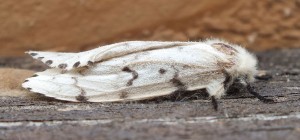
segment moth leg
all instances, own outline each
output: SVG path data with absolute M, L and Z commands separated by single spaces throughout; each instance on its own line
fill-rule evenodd
M 211 83 L 210 83 L 206 89 L 209 94 L 209 96 L 213 96 L 217 99 L 221 98 L 221 95 L 222 97 L 225 93 L 225 91 L 224 84 L 221 82 L 215 81 Z
M 209 84 L 207 88 L 206 89 L 209 94 L 209 95 L 211 98 L 212 104 L 215 110 L 217 111 L 218 109 L 218 104 L 217 99 L 221 98 L 222 94 L 223 96 L 225 92 L 224 85 L 223 83 L 218 81 L 214 81 L 213 83 Z
M 265 103 L 273 103 L 276 102 L 272 99 L 268 99 L 262 96 L 258 93 L 254 91 L 252 86 L 249 84 L 248 83 L 246 87 L 248 91 L 248 92 L 253 95 L 261 101 Z
M 212 95 L 211 99 L 213 107 L 215 111 L 218 111 L 218 103 L 215 97 L 213 96 Z

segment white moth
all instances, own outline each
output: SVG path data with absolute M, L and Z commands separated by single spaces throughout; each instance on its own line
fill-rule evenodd
M 219 98 L 224 95 L 229 86 L 237 79 L 242 83 L 246 85 L 254 81 L 254 77 L 257 71 L 256 69 L 257 61 L 255 57 L 240 46 L 216 39 L 199 42 L 169 42 L 147 41 L 131 41 L 118 43 L 104 46 L 88 51 L 77 53 L 68 53 L 46 52 L 31 51 L 27 52 L 34 58 L 40 60 L 52 68 L 43 72 L 39 72 L 35 75 L 24 82 L 22 86 L 33 92 L 40 93 L 57 99 L 78 102 L 106 102 L 125 101 L 140 100 L 172 94 L 176 91 L 180 91 L 202 89 L 206 89 L 212 99 Z M 260 99 L 264 98 L 257 94 Z

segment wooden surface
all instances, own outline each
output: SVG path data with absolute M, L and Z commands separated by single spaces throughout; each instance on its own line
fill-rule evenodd
M 214 111 L 210 101 L 204 97 L 198 97 L 198 99 L 187 99 L 183 101 L 172 101 L 168 100 L 160 101 L 152 101 L 125 103 L 74 103 L 64 102 L 42 97 L 37 98 L 25 97 L 12 97 L 4 96 L 0 97 L 0 139 L 89 139 L 176 139 L 217 139 L 234 140 L 232 139 L 261 140 L 270 139 L 274 140 L 291 139 L 299 139 L 300 133 L 300 49 L 294 49 L 290 50 L 276 50 L 257 54 L 260 61 L 259 67 L 271 74 L 273 78 L 269 80 L 259 80 L 254 84 L 255 90 L 265 97 L 274 99 L 277 102 L 273 104 L 265 104 L 247 93 L 243 88 L 236 86 L 231 89 L 229 95 L 219 101 L 219 112 Z M 34 63 L 28 58 L 2 58 L 0 61 L 0 67 L 12 67 L 10 66 L 39 70 L 44 68 L 39 64 Z

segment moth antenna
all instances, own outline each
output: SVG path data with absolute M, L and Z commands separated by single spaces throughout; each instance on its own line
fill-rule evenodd
M 273 103 L 276 102 L 272 99 L 268 99 L 262 96 L 258 93 L 254 91 L 252 86 L 249 84 L 247 84 L 247 89 L 249 93 L 253 95 L 261 101 L 265 103 Z
M 211 99 L 213 107 L 215 111 L 218 111 L 218 103 L 215 97 L 216 96 L 211 96 Z

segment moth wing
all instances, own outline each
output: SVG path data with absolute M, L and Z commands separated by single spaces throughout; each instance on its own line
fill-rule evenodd
M 163 64 L 157 65 L 148 65 L 135 67 L 130 67 L 137 73 L 139 78 L 135 79 L 133 73 L 121 71 L 115 73 L 100 75 L 87 75 L 83 76 L 75 72 L 62 74 L 59 69 L 51 69 L 37 73 L 37 76 L 29 78 L 24 82 L 22 86 L 33 92 L 40 93 L 46 96 L 62 100 L 77 102 L 106 102 L 127 101 L 148 99 L 150 98 L 172 94 L 175 90 L 193 90 L 207 87 L 212 79 L 218 79 L 223 77 L 222 73 L 213 73 L 210 71 L 206 71 L 196 68 L 195 69 L 183 70 L 184 65 L 178 66 L 174 69 Z M 162 74 L 163 73 L 162 69 L 166 70 L 166 73 Z M 157 71 L 153 73 L 153 69 L 157 69 Z M 178 70 L 182 72 L 177 73 Z
M 67 70 L 69 70 L 80 67 L 89 66 L 93 65 L 95 62 L 104 61 L 112 58 L 119 57 L 130 54 L 144 51 L 149 50 L 168 48 L 182 46 L 186 45 L 195 44 L 195 42 L 168 42 L 148 41 L 130 41 L 126 42 L 123 42 L 104 46 L 91 50 L 83 52 L 77 53 L 67 53 L 47 52 L 35 51 L 31 51 L 25 52 L 30 55 L 34 58 L 40 60 L 44 63 L 53 68 L 57 68 Z
M 114 58 L 97 64 L 93 67 L 87 68 L 85 72 L 81 73 L 75 69 L 62 74 L 60 69 L 50 69 L 43 72 L 37 73 L 38 76 L 30 78 L 23 84 L 23 88 L 29 88 L 31 91 L 41 93 L 47 96 L 63 100 L 74 101 L 107 102 L 117 101 L 138 100 L 146 99 L 170 94 L 177 90 L 192 90 L 205 88 L 212 82 L 224 80 L 224 76 L 221 70 L 218 66 L 217 60 L 221 60 L 221 58 L 216 58 L 225 56 L 206 46 L 200 44 L 200 46 L 190 46 L 179 49 L 178 48 L 174 48 L 151 50 L 144 54 L 143 52 L 130 54 L 125 56 Z
M 60 70 L 58 69 L 50 69 L 43 72 L 36 73 L 36 75 L 37 76 L 26 79 L 22 86 L 32 92 L 39 93 L 44 95 L 48 97 L 52 97 L 57 99 L 69 101 L 77 101 L 75 96 L 79 95 L 81 92 L 80 88 L 78 88 L 74 85 L 76 82 L 74 78 L 71 78 L 75 76 L 76 75 L 68 74 L 60 74 Z
M 124 98 L 127 96 L 125 91 L 122 90 L 122 87 L 126 87 L 126 81 L 131 78 L 130 73 L 115 74 L 105 75 L 97 75 L 82 76 L 76 73 L 67 73 L 61 74 L 60 69 L 48 69 L 47 71 L 41 72 L 36 73 L 34 76 L 27 79 L 25 81 L 22 85 L 25 88 L 31 91 L 31 92 L 40 93 L 48 97 L 51 97 L 62 100 L 78 102 L 79 101 L 102 102 L 121 101 L 120 97 Z

